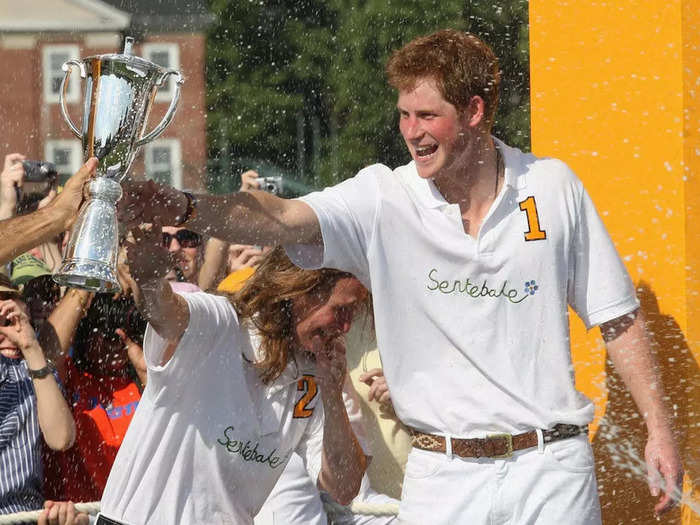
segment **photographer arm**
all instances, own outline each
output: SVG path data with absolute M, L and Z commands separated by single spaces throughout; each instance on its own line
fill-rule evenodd
M 200 271 L 198 282 L 200 288 L 206 291 L 213 287 L 226 277 L 227 272 L 229 243 L 211 236 L 208 241 L 205 249 L 204 262 Z M 259 174 L 253 170 L 248 170 L 241 175 L 241 185 L 238 192 L 260 189 L 257 181 Z
M 22 162 L 26 157 L 18 153 L 13 153 L 5 156 L 3 171 L 0 174 L 0 220 L 8 219 L 15 216 L 17 203 L 17 188 L 21 188 L 25 174 Z

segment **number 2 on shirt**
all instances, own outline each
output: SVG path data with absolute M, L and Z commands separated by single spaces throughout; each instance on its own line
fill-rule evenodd
M 315 397 L 318 391 L 314 376 L 310 375 L 303 375 L 297 382 L 297 391 L 304 392 L 302 396 L 295 405 L 293 415 L 294 418 L 309 418 L 313 413 L 313 407 L 308 407 Z
M 534 196 L 530 196 L 519 204 L 520 210 L 526 213 L 529 231 L 525 232 L 525 240 L 528 241 L 542 240 L 546 239 L 546 231 L 542 230 L 540 226 L 536 203 Z

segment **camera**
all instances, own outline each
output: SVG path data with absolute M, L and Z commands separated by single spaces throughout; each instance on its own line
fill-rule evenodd
M 51 182 L 55 181 L 58 175 L 56 167 L 53 163 L 46 161 L 30 160 L 21 161 L 25 172 L 24 182 Z
M 260 177 L 255 179 L 257 184 L 259 185 L 259 189 L 275 195 L 279 195 L 283 190 L 283 180 L 282 176 L 269 176 L 267 177 Z

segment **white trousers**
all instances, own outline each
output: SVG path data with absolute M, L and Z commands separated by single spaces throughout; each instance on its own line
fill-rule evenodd
M 400 506 L 399 520 L 401 524 L 420 525 L 429 523 L 436 525 L 601 525 L 601 518 L 592 451 L 586 435 L 581 435 L 534 448 L 515 452 L 512 458 L 504 459 L 474 458 L 467 459 L 413 448 L 408 457 Z

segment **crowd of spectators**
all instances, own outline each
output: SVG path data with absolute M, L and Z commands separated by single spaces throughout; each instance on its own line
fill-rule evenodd
M 113 462 L 148 380 L 142 345 L 146 322 L 137 309 L 132 294 L 136 288 L 123 253 L 118 268 L 121 291 L 116 294 L 95 294 L 84 290 L 58 287 L 51 275 L 61 262 L 61 254 L 82 197 L 81 187 L 95 169 L 91 160 L 60 189 L 54 177 L 40 184 L 26 182 L 26 157 L 16 153 L 7 155 L 0 176 L 0 241 L 7 240 L 0 254 L 0 514 L 47 508 L 38 523 L 84 523 L 71 502 L 100 501 Z M 172 267 L 167 278 L 185 291 L 208 290 L 235 293 L 253 272 L 270 247 L 228 244 L 181 227 L 163 227 L 163 246 L 171 253 Z M 257 188 L 255 171 L 243 173 L 241 191 Z M 27 235 L 10 239 L 9 232 L 24 226 Z M 320 509 L 320 497 L 312 483 L 308 485 Z

